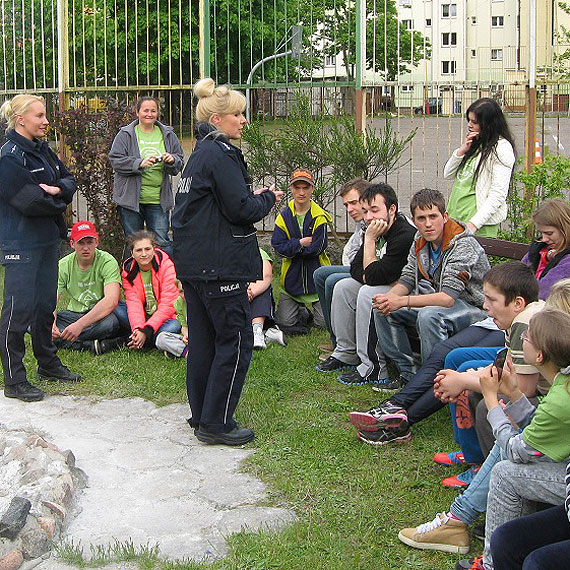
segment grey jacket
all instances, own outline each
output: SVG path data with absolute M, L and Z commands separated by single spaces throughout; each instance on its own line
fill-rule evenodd
M 140 167 L 141 159 L 135 131 L 138 119 L 119 130 L 112 144 L 109 154 L 109 159 L 114 172 L 114 182 L 113 201 L 120 206 L 138 212 L 142 178 L 142 171 Z M 171 181 L 171 176 L 178 174 L 182 170 L 184 163 L 184 154 L 180 143 L 172 128 L 157 121 L 156 124 L 162 131 L 166 152 L 170 153 L 175 159 L 173 164 L 164 164 L 162 185 L 160 192 L 160 205 L 165 213 L 174 207 L 174 198 Z
M 432 279 L 428 275 L 430 245 L 418 232 L 409 252 L 407 264 L 402 271 L 399 281 L 415 294 L 422 294 L 436 292 L 444 292 L 455 299 L 460 299 L 469 304 L 479 308 L 483 306 L 484 297 L 482 287 L 483 277 L 490 267 L 486 254 L 471 232 L 461 223 L 450 218 L 444 225 L 443 240 L 443 250 L 441 262 Z

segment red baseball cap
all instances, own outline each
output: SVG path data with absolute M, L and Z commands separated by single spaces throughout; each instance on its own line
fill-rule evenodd
M 294 170 L 290 178 L 290 185 L 298 181 L 305 181 L 315 187 L 315 180 L 312 172 L 307 169 L 299 168 Z
M 76 242 L 77 242 L 86 237 L 90 237 L 98 239 L 98 234 L 93 223 L 86 220 L 82 220 L 75 223 L 72 228 L 71 233 L 71 239 Z

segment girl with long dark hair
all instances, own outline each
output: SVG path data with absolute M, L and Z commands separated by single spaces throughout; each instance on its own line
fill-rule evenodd
M 481 98 L 471 104 L 466 113 L 468 128 L 462 145 L 454 151 L 444 168 L 444 178 L 454 180 L 447 209 L 450 216 L 467 224 L 468 228 L 479 236 L 488 237 L 497 237 L 499 224 L 507 218 L 507 196 L 515 160 L 514 140 L 501 109 L 493 99 Z

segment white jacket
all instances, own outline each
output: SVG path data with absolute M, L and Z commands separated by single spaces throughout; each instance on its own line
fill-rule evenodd
M 477 212 L 469 221 L 479 229 L 484 225 L 492 225 L 497 224 L 505 220 L 507 216 L 507 196 L 512 172 L 515 162 L 513 147 L 507 140 L 501 137 L 479 172 L 475 188 Z M 444 179 L 454 178 L 461 163 L 463 157 L 457 156 L 457 148 L 444 166 Z M 477 159 L 476 167 L 480 160 L 480 153 Z

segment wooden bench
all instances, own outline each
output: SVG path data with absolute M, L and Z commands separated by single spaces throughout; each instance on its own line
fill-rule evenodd
M 521 260 L 528 251 L 530 245 L 522 243 L 492 238 L 478 237 L 477 235 L 476 238 L 488 256 L 494 256 L 503 257 L 515 260 Z

